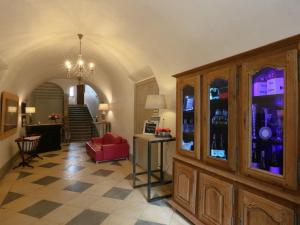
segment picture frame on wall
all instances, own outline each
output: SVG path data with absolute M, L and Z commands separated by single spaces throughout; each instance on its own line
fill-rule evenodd
M 144 123 L 143 134 L 147 134 L 154 135 L 155 133 L 156 128 L 159 126 L 159 121 L 155 121 L 147 120 Z
M 0 139 L 3 139 L 8 137 L 16 133 L 18 125 L 19 104 L 19 98 L 17 95 L 7 92 L 2 92 L 1 97 L 1 112 L 0 135 Z

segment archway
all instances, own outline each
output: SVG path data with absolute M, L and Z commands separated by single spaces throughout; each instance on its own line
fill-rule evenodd
M 33 90 L 29 96 L 26 101 L 26 105 L 35 107 L 36 111 L 37 112 L 32 115 L 32 122 L 35 123 L 48 123 L 49 115 L 53 113 L 59 114 L 63 116 L 64 114 L 64 92 L 62 88 L 58 85 L 54 83 L 50 82 L 45 82 Z

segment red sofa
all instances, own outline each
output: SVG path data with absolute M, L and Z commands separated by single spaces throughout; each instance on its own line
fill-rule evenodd
M 116 135 L 114 135 L 111 133 L 106 133 L 103 137 L 99 137 L 93 138 L 90 141 L 86 142 L 86 149 L 87 153 L 91 158 L 93 160 L 96 162 L 115 160 L 129 158 L 129 145 L 126 139 Z

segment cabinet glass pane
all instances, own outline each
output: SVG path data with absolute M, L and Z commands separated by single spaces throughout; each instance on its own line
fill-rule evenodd
M 194 149 L 194 110 L 195 106 L 194 93 L 194 87 L 187 85 L 182 90 L 182 107 L 183 105 L 182 112 L 182 144 L 181 148 L 184 150 L 193 151 Z
M 260 70 L 260 71 L 253 75 L 252 80 L 252 85 L 251 126 L 252 154 L 251 167 L 254 168 L 263 170 L 274 174 L 281 175 L 283 174 L 283 131 L 284 109 L 284 70 L 276 68 L 267 67 Z
M 210 156 L 216 158 L 227 160 L 227 149 L 228 143 L 227 145 L 228 137 L 228 81 L 223 79 L 215 79 L 210 85 L 209 89 L 209 93 L 210 123 L 210 134 L 209 138 L 210 142 Z

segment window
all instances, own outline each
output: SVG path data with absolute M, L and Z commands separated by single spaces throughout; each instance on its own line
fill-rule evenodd
M 75 93 L 74 92 L 74 86 L 73 86 L 69 88 L 69 95 L 70 97 L 74 97 Z

